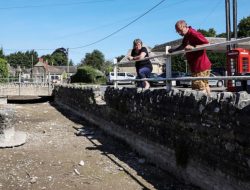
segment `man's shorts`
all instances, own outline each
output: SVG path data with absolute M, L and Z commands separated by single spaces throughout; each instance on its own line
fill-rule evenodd
M 192 89 L 201 90 L 205 90 L 208 86 L 209 88 L 208 80 L 194 80 L 196 81 L 192 81 Z M 210 75 L 210 70 L 206 70 L 198 73 L 192 73 L 192 77 L 209 77 Z

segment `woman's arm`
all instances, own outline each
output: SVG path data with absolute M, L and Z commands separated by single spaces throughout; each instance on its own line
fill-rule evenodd
M 129 60 L 139 60 L 145 58 L 148 53 L 147 49 L 144 47 L 143 46 L 139 55 L 133 56 L 133 51 L 132 49 L 131 56 L 128 57 Z
M 139 60 L 145 58 L 146 54 L 145 52 L 141 52 L 140 55 L 133 57 L 133 60 Z

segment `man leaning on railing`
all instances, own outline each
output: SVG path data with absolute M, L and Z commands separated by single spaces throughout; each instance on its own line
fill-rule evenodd
M 184 20 L 180 20 L 176 22 L 175 26 L 176 32 L 180 35 L 184 37 L 182 41 L 182 44 L 176 48 L 172 48 L 168 50 L 170 54 L 171 53 L 175 51 L 184 50 L 191 50 L 195 48 L 209 43 L 207 39 L 199 32 L 194 29 L 190 26 L 187 26 L 187 24 Z M 188 52 L 187 51 L 186 56 L 192 75 L 192 77 L 210 77 L 211 63 L 206 53 L 206 49 L 192 52 Z M 210 95 L 210 88 L 208 82 L 208 80 L 196 80 L 192 81 L 192 89 L 200 90 L 207 94 L 208 95 Z

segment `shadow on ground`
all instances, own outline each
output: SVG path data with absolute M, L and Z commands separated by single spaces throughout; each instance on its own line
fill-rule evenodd
M 8 96 L 7 99 L 7 103 L 10 104 L 30 104 L 41 103 L 49 101 L 53 101 L 54 97 L 52 96 Z
M 143 184 L 143 180 L 144 180 L 151 184 L 155 189 L 178 190 L 200 190 L 199 188 L 185 183 L 177 179 L 167 172 L 162 170 L 153 164 L 149 163 L 146 159 L 138 154 L 130 147 L 126 144 L 120 140 L 109 135 L 96 126 L 84 120 L 84 119 L 74 115 L 69 111 L 58 106 L 51 102 L 51 105 L 54 107 L 66 117 L 72 121 L 83 126 L 80 128 L 76 128 L 75 134 L 80 138 L 85 136 L 92 144 L 92 146 L 85 148 L 90 151 L 94 151 L 98 150 L 107 157 L 114 163 L 123 171 L 125 172 L 144 189 L 150 189 Z

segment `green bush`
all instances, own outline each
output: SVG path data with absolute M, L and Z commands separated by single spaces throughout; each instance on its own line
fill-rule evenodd
M 77 73 L 75 75 L 71 76 L 71 83 L 104 83 L 106 79 L 105 78 L 104 74 L 100 71 L 90 66 L 82 66 L 84 67 L 80 67 L 77 69 Z

